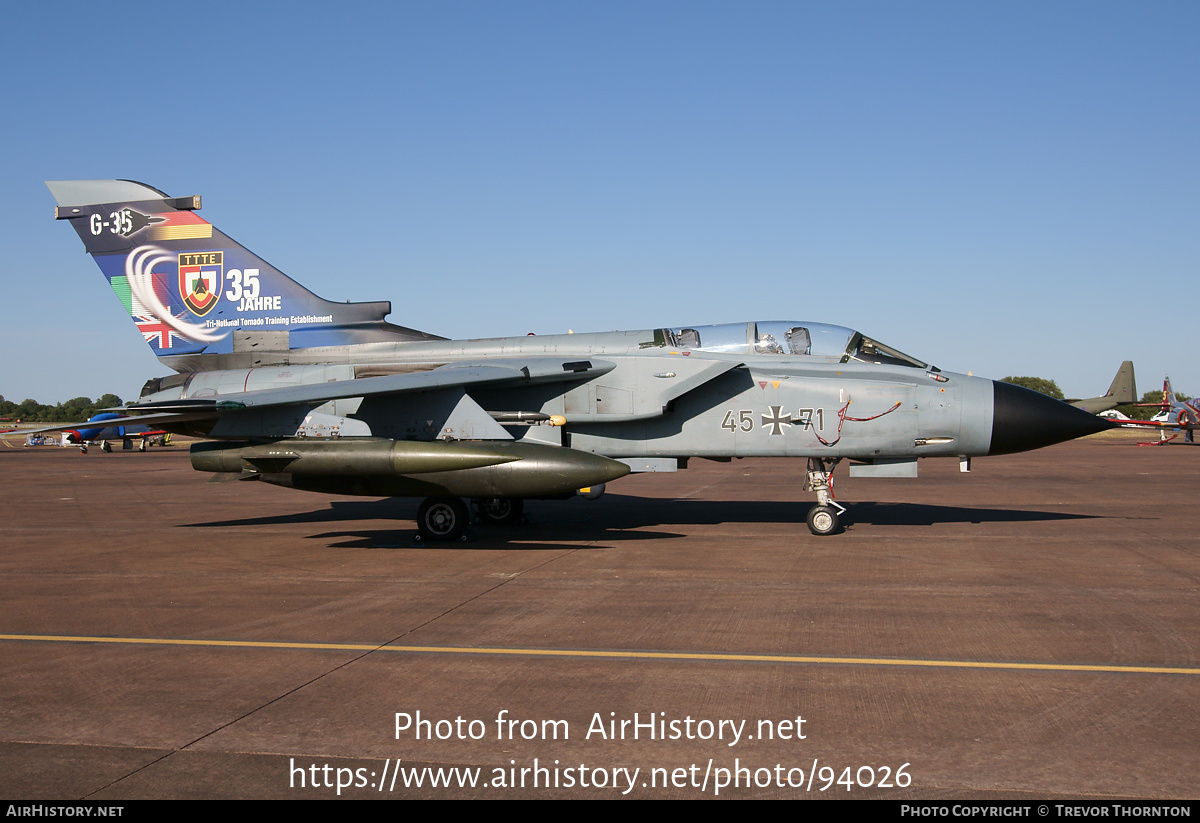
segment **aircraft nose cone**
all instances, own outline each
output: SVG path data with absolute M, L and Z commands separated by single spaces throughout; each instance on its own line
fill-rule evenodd
M 990 455 L 1014 453 L 1039 448 L 1112 428 L 1117 424 L 1035 391 L 999 381 L 993 381 L 993 420 Z

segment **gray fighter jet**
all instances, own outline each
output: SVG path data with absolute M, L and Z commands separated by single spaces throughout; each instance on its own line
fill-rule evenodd
M 194 468 L 306 490 L 362 495 L 423 497 L 417 524 L 425 539 L 455 540 L 468 525 L 470 498 L 483 522 L 504 523 L 519 518 L 523 499 L 569 496 L 634 472 L 675 471 L 696 458 L 775 457 L 807 458 L 802 487 L 817 496 L 806 522 L 814 535 L 836 533 L 844 509 L 832 497 L 832 472 L 845 459 L 853 476 L 913 477 L 921 457 L 958 457 L 965 472 L 971 457 L 1029 450 L 1105 429 L 1112 424 L 1034 391 L 939 369 L 853 329 L 809 321 L 777 321 L 665 327 L 631 331 L 454 341 L 385 322 L 391 303 L 333 303 L 316 296 L 199 217 L 200 197 L 174 198 L 136 181 L 103 180 L 48 182 L 58 204 L 55 216 L 72 224 L 147 343 L 176 374 L 148 381 L 139 400 L 121 410 L 129 421 L 211 439 L 192 448 Z

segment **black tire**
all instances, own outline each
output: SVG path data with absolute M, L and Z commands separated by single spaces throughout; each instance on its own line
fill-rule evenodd
M 813 535 L 822 536 L 833 534 L 837 532 L 839 525 L 838 513 L 835 509 L 829 506 L 816 505 L 808 512 L 807 525 Z
M 494 525 L 504 525 L 516 522 L 521 518 L 523 511 L 523 498 L 488 498 L 474 500 L 479 519 L 483 522 Z
M 469 511 L 461 499 L 455 497 L 451 498 L 428 498 L 422 502 L 418 512 L 417 523 L 419 531 L 423 538 L 431 542 L 447 542 L 456 540 L 464 534 L 470 519 Z

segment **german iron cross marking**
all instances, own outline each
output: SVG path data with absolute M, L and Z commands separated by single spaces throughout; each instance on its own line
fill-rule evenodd
M 791 424 L 791 417 L 790 413 L 781 413 L 783 406 L 770 406 L 772 414 L 769 418 L 766 414 L 762 416 L 762 427 L 766 429 L 767 425 L 772 427 L 771 435 L 783 435 L 782 424 Z

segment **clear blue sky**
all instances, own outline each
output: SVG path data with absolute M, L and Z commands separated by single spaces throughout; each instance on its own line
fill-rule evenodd
M 1103 393 L 1121 359 L 1135 360 L 1141 392 L 1158 387 L 1165 371 L 1181 391 L 1200 394 L 1194 329 L 1200 270 L 1200 4 L 1089 2 L 604 2 L 205 3 L 201 4 L 24 3 L 7 5 L 0 37 L 2 283 L 0 395 L 50 402 L 112 391 L 129 400 L 147 377 L 164 374 L 68 225 L 54 222 L 45 179 L 131 178 L 176 195 L 203 194 L 203 216 L 326 298 L 393 301 L 392 321 L 455 338 L 767 319 L 804 319 L 850 325 L 944 368 L 994 377 L 1026 373 L 1055 379 L 1072 397 Z

